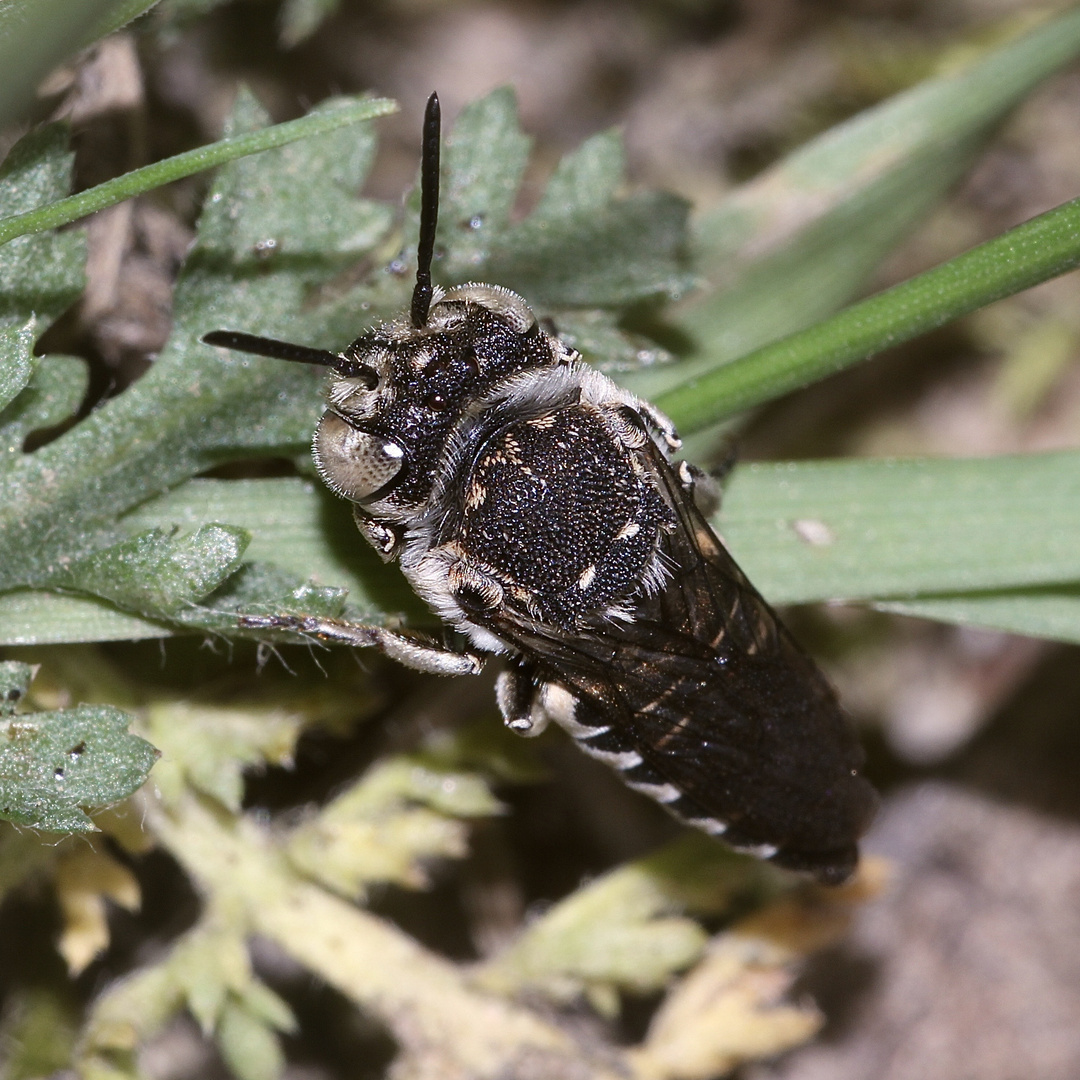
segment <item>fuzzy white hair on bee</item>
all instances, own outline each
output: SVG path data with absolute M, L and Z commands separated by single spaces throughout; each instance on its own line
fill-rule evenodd
M 554 333 L 546 332 L 525 300 L 502 286 L 474 282 L 437 288 L 431 276 L 439 203 L 440 109 L 432 93 L 424 117 L 416 281 L 408 313 L 375 327 L 338 353 L 233 331 L 212 331 L 205 343 L 330 369 L 325 407 L 313 440 L 313 458 L 325 484 L 352 503 L 358 530 L 386 561 L 396 561 L 418 596 L 471 644 L 473 652 L 458 652 L 416 635 L 316 616 L 240 616 L 243 627 L 375 648 L 418 670 L 446 674 L 476 673 L 488 653 L 506 657 L 495 695 L 506 725 L 520 734 L 535 734 L 553 720 L 591 754 L 680 818 L 739 849 L 836 884 L 850 875 L 858 859 L 857 841 L 871 820 L 877 797 L 859 771 L 863 757 L 828 683 L 735 564 L 697 506 L 694 469 L 671 460 L 681 443 L 669 418 L 590 367 Z

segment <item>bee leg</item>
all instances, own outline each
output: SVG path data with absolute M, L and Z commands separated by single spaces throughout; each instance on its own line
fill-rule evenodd
M 286 615 L 242 615 L 239 620 L 242 627 L 291 632 L 358 647 L 373 647 L 406 666 L 427 673 L 446 675 L 476 674 L 482 669 L 482 660 L 476 656 L 443 648 L 432 642 L 398 633 L 379 627 L 314 616 Z
M 686 461 L 680 461 L 676 470 L 682 490 L 692 500 L 699 511 L 707 518 L 711 517 L 719 510 L 721 501 L 721 484 L 715 476 Z
M 538 678 L 535 668 L 529 661 L 519 657 L 510 661 L 507 667 L 497 678 L 495 691 L 497 703 L 506 726 L 517 734 L 529 737 L 539 735 L 547 726 L 550 717 L 538 704 Z
M 720 447 L 721 453 L 714 467 L 707 473 L 720 488 L 724 486 L 732 471 L 738 459 L 739 454 L 737 442 L 733 436 L 729 435 L 723 439 Z
M 639 399 L 637 405 L 637 410 L 656 433 L 663 438 L 670 452 L 674 452 L 680 449 L 682 445 L 682 441 L 672 421 L 663 413 L 650 403 Z

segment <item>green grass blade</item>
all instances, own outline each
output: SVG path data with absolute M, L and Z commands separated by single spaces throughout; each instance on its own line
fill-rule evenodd
M 1074 586 L 1033 590 L 1014 590 L 928 598 L 911 601 L 886 601 L 875 603 L 877 609 L 898 614 L 916 616 L 938 621 L 980 626 L 1012 633 L 1076 643 L 1080 643 L 1080 582 Z
M 770 602 L 793 603 L 836 599 L 869 601 L 912 613 L 1070 639 L 1080 631 L 1080 600 L 1069 601 L 1069 591 L 1080 577 L 1080 451 L 985 459 L 872 460 L 749 465 L 735 470 L 716 523 L 737 560 Z M 310 482 L 297 479 L 239 481 L 193 480 L 123 520 L 132 535 L 153 527 L 188 529 L 214 519 L 244 528 L 254 536 L 245 557 L 324 585 L 348 588 L 351 614 L 370 619 L 405 611 L 412 623 L 421 615 L 396 569 L 382 565 L 355 533 L 346 506 Z M 0 643 L 67 640 L 163 634 L 162 624 L 136 623 L 120 613 L 110 622 L 101 603 L 75 605 L 71 599 L 24 591 L 0 597 Z M 1023 621 L 1023 603 L 1034 596 L 1031 616 Z
M 769 600 L 780 603 L 843 599 L 899 599 L 1080 581 L 1080 451 L 977 459 L 862 460 L 749 465 L 735 471 L 716 524 L 738 562 Z
M 388 99 L 375 98 L 340 102 L 291 121 L 224 139 L 132 171 L 80 193 L 28 212 L 0 219 L 0 245 L 19 236 L 39 232 L 72 222 L 89 214 L 176 180 L 248 155 L 283 146 L 298 140 L 323 134 L 348 125 L 370 120 L 397 111 L 396 103 Z
M 0 127 L 5 127 L 22 118 L 34 102 L 36 87 L 49 71 L 93 38 L 98 28 L 108 20 L 118 0 L 12 0 L 5 0 L 0 5 Z
M 121 29 L 152 8 L 156 6 L 159 0 L 112 0 L 105 17 L 95 25 L 83 44 L 88 45 L 102 37 Z
M 868 278 L 885 255 L 901 242 L 967 169 L 1003 117 L 1036 85 L 1080 53 L 1080 10 L 1074 9 L 989 53 L 961 71 L 916 86 L 824 133 L 733 193 L 695 222 L 695 264 L 708 282 L 704 289 L 688 299 L 675 317 L 677 328 L 694 343 L 689 356 L 680 364 L 629 377 L 630 388 L 650 399 L 815 323 L 865 291 Z
M 655 402 L 686 432 L 697 431 L 722 417 L 760 403 L 824 377 L 885 348 L 910 339 L 986 305 L 1080 266 L 1080 199 L 1075 199 L 1031 220 L 935 268 L 850 307 L 827 320 L 682 385 L 660 396 Z
M 122 612 L 107 602 L 96 598 L 63 595 L 43 590 L 27 589 L 0 594 L 0 645 L 41 645 L 78 642 L 136 640 L 169 636 L 172 631 L 164 624 Z

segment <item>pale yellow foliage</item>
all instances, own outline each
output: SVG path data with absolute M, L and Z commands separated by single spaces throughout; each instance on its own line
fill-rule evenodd
M 834 943 L 845 931 L 857 905 L 877 894 L 883 884 L 886 870 L 880 861 L 866 860 L 857 879 L 842 888 L 807 887 L 784 896 L 713 938 L 699 964 L 674 987 L 653 1020 L 644 1044 L 629 1053 L 638 1080 L 705 1080 L 725 1074 L 741 1064 L 781 1053 L 809 1040 L 819 1029 L 823 1019 L 813 1003 L 791 1002 L 787 995 L 803 961 L 812 953 Z
M 63 920 L 63 929 L 57 946 L 73 977 L 82 972 L 109 944 L 106 901 L 110 900 L 131 912 L 137 910 L 141 901 L 139 885 L 131 872 L 94 844 L 89 842 L 70 848 L 57 862 L 55 873 L 55 886 Z

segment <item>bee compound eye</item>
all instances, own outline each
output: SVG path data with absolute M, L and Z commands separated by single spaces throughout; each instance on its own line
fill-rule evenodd
M 319 472 L 328 486 L 350 500 L 358 502 L 371 498 L 399 474 L 404 466 L 404 450 L 399 445 L 378 435 L 358 430 L 334 413 L 328 412 L 320 422 L 315 436 L 313 455 Z

